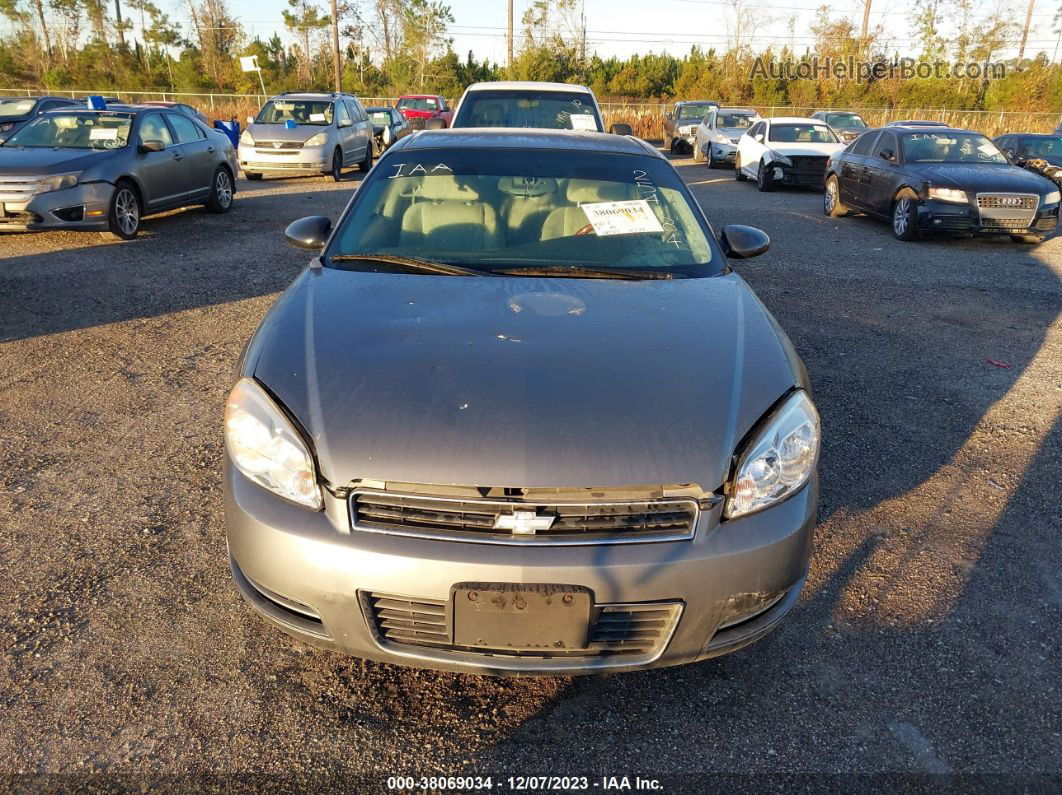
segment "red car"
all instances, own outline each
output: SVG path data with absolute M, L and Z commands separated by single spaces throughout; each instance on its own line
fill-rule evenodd
M 443 127 L 450 127 L 452 120 L 453 110 L 447 106 L 446 100 L 442 97 L 437 95 L 406 95 L 397 100 L 396 107 L 410 122 L 414 129 L 423 129 L 428 121 L 441 120 Z M 438 125 L 433 123 L 433 127 Z

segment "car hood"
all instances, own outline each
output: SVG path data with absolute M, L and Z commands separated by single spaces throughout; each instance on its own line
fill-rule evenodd
M 715 131 L 722 133 L 732 139 L 740 138 L 749 128 L 745 127 L 736 127 L 732 128 L 719 128 Z
M 248 129 L 254 141 L 288 141 L 303 142 L 319 132 L 330 130 L 330 125 L 309 125 L 297 126 L 291 130 L 283 124 L 251 124 Z
M 0 150 L 0 173 L 16 175 L 47 175 L 77 171 L 82 171 L 123 150 L 95 150 L 60 148 L 25 148 L 14 146 L 2 146 Z
M 327 269 L 308 269 L 271 311 L 249 349 L 246 367 L 297 417 L 313 441 L 323 477 L 339 486 L 356 478 L 436 484 L 526 487 L 574 487 L 696 483 L 708 491 L 722 486 L 735 445 L 782 394 L 806 377 L 789 341 L 745 283 L 735 274 L 703 279 L 628 281 L 495 277 L 459 277 L 358 273 Z
M 825 143 L 775 142 L 769 141 L 765 144 L 770 150 L 788 156 L 822 156 L 827 157 L 843 149 L 845 145 L 841 143 Z
M 907 169 L 936 186 L 951 187 L 976 192 L 1028 192 L 1040 194 L 1053 190 L 1054 186 L 1043 177 L 1020 167 L 1006 164 L 952 163 L 939 163 L 935 164 L 908 164 Z

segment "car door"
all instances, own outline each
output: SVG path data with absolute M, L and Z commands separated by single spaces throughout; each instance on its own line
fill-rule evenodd
M 183 157 L 161 112 L 150 112 L 140 117 L 137 138 L 138 147 L 136 175 L 142 191 L 145 212 L 152 211 L 178 201 L 182 190 Z M 159 141 L 166 147 L 161 151 L 143 151 L 139 147 L 148 141 Z
M 865 173 L 867 166 L 867 159 L 874 150 L 873 145 L 879 135 L 878 131 L 873 131 L 860 136 L 853 145 L 840 156 L 840 173 L 839 178 L 841 199 L 843 203 L 862 208 L 866 207 L 868 203 L 868 197 L 864 184 Z
M 896 175 L 899 169 L 899 142 L 895 133 L 889 130 L 883 130 L 865 159 L 865 165 L 860 187 L 866 198 L 865 210 L 882 215 L 890 215 Z M 891 159 L 883 156 L 891 152 Z
M 336 132 L 343 159 L 344 167 L 357 161 L 355 149 L 353 122 L 349 107 L 343 99 L 337 98 L 334 104 L 333 122 L 336 126 Z
M 215 165 L 215 145 L 194 121 L 181 113 L 173 112 L 165 115 L 177 145 L 181 146 L 182 162 L 181 177 L 183 182 L 181 193 L 182 198 L 190 201 L 207 195 L 211 189 Z
M 357 162 L 361 162 L 366 157 L 366 147 L 370 147 L 374 138 L 372 123 L 364 109 L 356 99 L 349 99 L 348 103 L 353 123 L 353 133 L 357 154 Z
M 759 161 L 766 148 L 765 144 L 770 124 L 765 120 L 757 123 L 740 139 L 739 144 L 740 161 L 743 170 L 753 176 L 758 174 Z

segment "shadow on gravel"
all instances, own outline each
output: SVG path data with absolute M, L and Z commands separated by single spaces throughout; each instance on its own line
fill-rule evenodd
M 132 241 L 107 240 L 97 233 L 44 233 L 14 236 L 40 253 L 0 257 L 0 342 L 87 328 L 244 299 L 282 291 L 313 255 L 286 245 L 282 231 L 291 221 L 310 214 L 325 214 L 336 218 L 349 200 L 352 183 L 306 184 L 310 192 L 238 195 L 233 211 L 225 215 L 212 215 L 197 207 L 145 219 L 140 236 Z M 70 239 L 81 245 L 68 248 Z

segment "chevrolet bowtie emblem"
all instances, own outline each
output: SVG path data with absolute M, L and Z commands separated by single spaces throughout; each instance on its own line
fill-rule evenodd
M 515 535 L 533 535 L 539 530 L 548 530 L 554 522 L 556 517 L 552 516 L 540 516 L 534 511 L 515 510 L 510 514 L 500 514 L 496 516 L 493 527 L 499 530 L 509 530 Z

